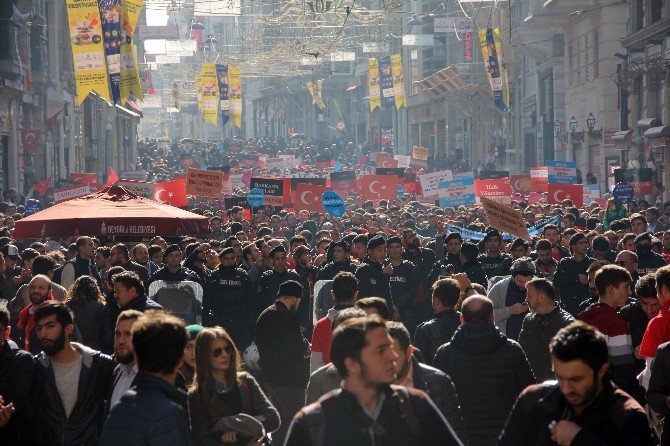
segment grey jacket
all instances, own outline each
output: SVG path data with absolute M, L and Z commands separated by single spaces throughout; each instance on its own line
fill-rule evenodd
M 505 304 L 508 287 L 513 280 L 512 276 L 509 276 L 495 283 L 490 289 L 487 296 L 493 303 L 495 324 L 503 334 L 506 334 L 506 325 L 509 315 Z
M 305 404 L 306 406 L 315 402 L 323 395 L 331 391 L 340 387 L 341 379 L 335 366 L 331 363 L 330 363 L 318 369 L 311 374 L 306 390 Z
M 530 313 L 524 318 L 519 338 L 519 343 L 523 349 L 534 373 L 537 382 L 540 383 L 549 380 L 554 379 L 549 351 L 549 342 L 560 329 L 570 324 L 574 319 L 569 313 L 557 306 L 554 310 L 547 314 Z

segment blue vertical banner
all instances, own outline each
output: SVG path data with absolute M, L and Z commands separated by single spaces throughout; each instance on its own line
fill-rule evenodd
M 380 84 L 382 96 L 382 104 L 384 108 L 389 109 L 395 106 L 395 98 L 393 84 L 392 68 L 390 56 L 379 57 Z
M 228 65 L 220 65 L 216 64 L 216 71 L 218 83 L 219 90 L 220 108 L 222 116 L 223 126 L 225 126 L 229 120 L 230 109 L 229 92 L 229 86 Z
M 119 102 L 120 98 L 121 64 L 120 48 L 121 22 L 121 0 L 98 0 L 98 7 L 100 13 L 103 37 L 103 42 L 112 96 L 111 98 L 113 103 Z

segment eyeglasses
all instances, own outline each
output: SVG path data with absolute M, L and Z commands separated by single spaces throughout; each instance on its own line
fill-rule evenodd
M 222 355 L 224 351 L 228 354 L 231 354 L 233 350 L 232 351 L 232 346 L 228 345 L 224 348 L 219 347 L 213 350 L 212 349 L 211 355 L 212 357 L 217 358 Z

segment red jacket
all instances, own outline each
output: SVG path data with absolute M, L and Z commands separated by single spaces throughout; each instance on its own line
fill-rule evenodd
M 639 352 L 640 356 L 652 358 L 655 357 L 658 346 L 670 340 L 670 301 L 664 304 L 659 312 L 659 314 L 650 320 L 642 339 Z

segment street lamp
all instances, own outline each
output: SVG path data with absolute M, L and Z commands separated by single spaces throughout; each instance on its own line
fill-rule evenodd
M 574 134 L 576 131 L 578 122 L 575 117 L 574 114 L 569 122 L 569 125 L 571 134 Z
M 596 120 L 596 119 L 593 113 L 591 112 L 590 112 L 586 120 L 586 122 L 589 133 L 592 133 L 595 126 Z

